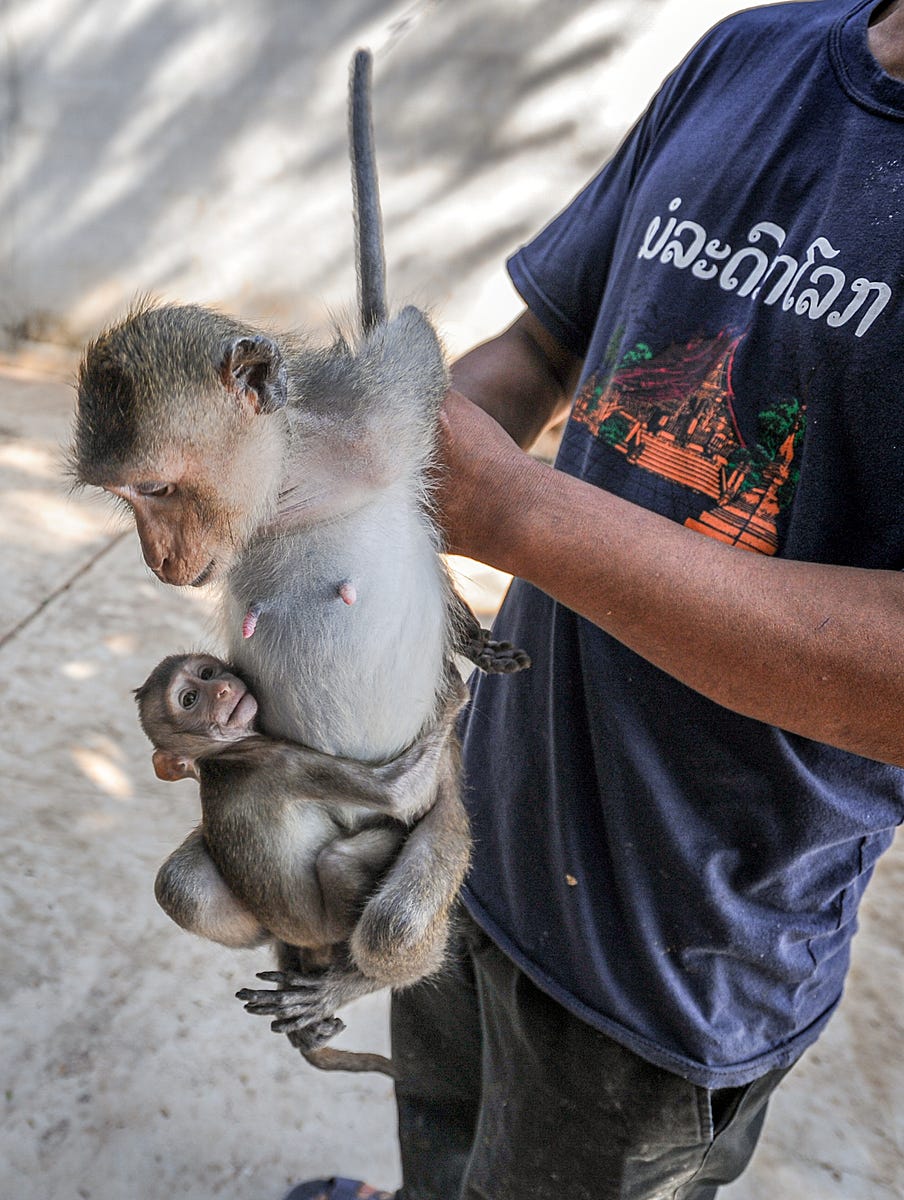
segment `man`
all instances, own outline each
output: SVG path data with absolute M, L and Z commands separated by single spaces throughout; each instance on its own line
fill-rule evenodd
M 509 266 L 528 311 L 507 331 L 458 362 L 444 417 L 448 479 L 440 501 L 452 547 L 516 575 L 496 628 L 534 656 L 528 676 L 478 681 L 465 735 L 466 773 L 476 846 L 461 957 L 446 977 L 395 997 L 393 1019 L 405 1200 L 609 1200 L 709 1200 L 748 1163 L 774 1086 L 825 1026 L 840 997 L 858 902 L 875 863 L 904 815 L 904 407 L 898 362 L 904 334 L 904 0 L 823 0 L 747 11 L 716 27 L 667 82 L 613 161 Z M 577 395 L 554 471 L 523 452 Z M 303 1185 L 293 1196 L 373 1194 L 347 1181 Z

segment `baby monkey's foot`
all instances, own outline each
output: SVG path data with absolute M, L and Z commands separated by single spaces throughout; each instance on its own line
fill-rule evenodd
M 309 976 L 291 971 L 270 971 L 258 973 L 257 978 L 278 984 L 276 989 L 243 989 L 235 994 L 244 1004 L 246 1010 L 252 1014 L 278 1017 L 271 1024 L 272 1031 L 285 1033 L 301 1031 L 306 1027 L 333 1017 L 336 1009 L 359 992 L 353 991 L 349 994 L 348 984 L 351 974 L 331 969 L 325 972 Z

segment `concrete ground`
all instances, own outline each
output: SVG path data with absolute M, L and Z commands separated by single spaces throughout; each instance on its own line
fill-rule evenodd
M 501 326 L 517 308 L 499 267 L 503 255 L 561 204 L 613 145 L 665 71 L 707 25 L 737 5 L 728 0 L 517 0 L 333 5 L 327 22 L 294 20 L 295 3 L 274 4 L 299 44 L 273 44 L 243 91 L 224 85 L 199 154 L 192 124 L 172 116 L 179 90 L 230 66 L 220 47 L 240 47 L 262 22 L 237 0 L 76 4 L 74 0 L 9 0 L 12 35 L 0 71 L 11 72 L 9 158 L 0 164 L 2 313 L 20 313 L 27 336 L 75 339 L 145 286 L 184 299 L 210 299 L 276 320 L 305 321 L 349 295 L 347 173 L 342 157 L 341 106 L 324 81 L 343 78 L 349 48 L 416 25 L 388 56 L 382 98 L 384 183 L 393 284 L 399 296 L 433 301 L 453 351 Z M 380 1078 L 317 1074 L 231 997 L 269 964 L 266 952 L 233 952 L 193 939 L 168 922 L 152 899 L 155 868 L 197 820 L 196 789 L 157 783 L 129 693 L 164 653 L 211 644 L 205 597 L 165 588 L 147 575 L 134 536 L 94 497 L 67 498 L 61 456 L 71 408 L 70 359 L 41 342 L 21 351 L 0 370 L 0 700 L 5 717 L 0 763 L 5 803 L 0 811 L 0 1200 L 172 1200 L 277 1200 L 291 1181 L 341 1171 L 392 1188 L 399 1179 L 390 1086 Z M 725 1200 L 899 1200 L 904 1194 L 904 1064 L 900 999 L 904 991 L 904 936 L 894 903 L 904 871 L 900 844 L 888 853 L 867 896 L 846 999 L 829 1030 L 779 1092 L 753 1166 Z M 233 104 L 272 120 L 256 143 L 268 164 L 258 188 L 230 137 Z M 373 997 L 346 1010 L 346 1046 L 386 1047 L 386 997 Z M 296 121 L 299 77 L 291 78 L 295 51 L 322 68 L 322 82 Z M 462 566 L 485 611 L 498 599 L 500 579 L 474 564 Z M 92 141 L 92 119 L 117 130 L 104 155 Z M 125 28 L 124 53 L 94 51 Z M 279 175 L 276 166 L 291 150 L 293 167 Z M 143 91 L 134 82 L 140 64 L 148 65 Z M 291 128 L 272 119 L 290 110 Z

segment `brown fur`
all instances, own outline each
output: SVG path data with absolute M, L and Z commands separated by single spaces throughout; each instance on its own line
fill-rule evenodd
M 318 1054 L 320 1045 L 339 1030 L 335 1008 L 388 982 L 397 986 L 414 981 L 440 965 L 449 910 L 468 863 L 468 831 L 457 793 L 458 753 L 452 727 L 467 693 L 452 679 L 442 720 L 398 760 L 376 767 L 340 759 L 249 731 L 235 740 L 222 740 L 203 705 L 199 715 L 174 707 L 173 696 L 184 693 L 183 678 L 194 690 L 226 695 L 226 710 L 235 706 L 226 681 L 239 682 L 225 665 L 208 656 L 168 656 L 136 692 L 142 726 L 158 750 L 192 758 L 199 782 L 203 822 L 161 867 L 154 887 L 159 904 L 183 928 L 230 946 L 251 946 L 275 938 L 289 991 L 240 992 L 250 1009 L 278 1016 L 276 1024 L 313 1063 L 325 1069 L 391 1070 L 385 1060 Z M 387 912 L 380 884 L 391 873 L 404 843 L 405 853 L 426 854 L 431 867 L 440 841 L 444 847 L 443 873 L 433 872 L 435 896 L 419 898 L 408 921 L 400 912 Z M 222 670 L 201 684 L 188 669 L 198 663 Z

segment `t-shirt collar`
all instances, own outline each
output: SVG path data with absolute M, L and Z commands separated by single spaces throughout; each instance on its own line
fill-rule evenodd
M 830 54 L 834 68 L 845 91 L 857 102 L 872 111 L 898 118 L 904 118 L 904 81 L 894 78 L 885 72 L 873 56 L 868 45 L 868 27 L 870 15 L 884 0 L 862 0 L 857 6 L 842 16 L 833 26 L 830 35 Z

